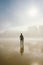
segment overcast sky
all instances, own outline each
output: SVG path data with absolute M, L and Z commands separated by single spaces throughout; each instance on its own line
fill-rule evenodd
M 43 0 L 0 0 L 0 31 L 6 30 L 9 29 L 15 29 L 13 28 L 17 29 L 17 26 L 18 27 L 22 27 L 23 29 L 22 25 L 23 26 L 26 28 L 27 26 L 34 25 L 38 25 L 42 24 L 43 26 Z M 21 28 L 18 28 L 19 29 Z

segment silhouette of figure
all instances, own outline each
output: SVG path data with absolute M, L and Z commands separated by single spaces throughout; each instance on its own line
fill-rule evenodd
M 21 56 L 23 54 L 24 50 L 24 38 L 21 32 L 20 39 L 20 50 Z
M 24 41 L 24 38 L 21 32 L 20 39 L 22 41 Z

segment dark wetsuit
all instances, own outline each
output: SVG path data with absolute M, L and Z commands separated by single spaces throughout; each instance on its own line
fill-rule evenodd
M 23 41 L 24 39 L 23 35 L 21 33 L 20 38 L 20 40 Z

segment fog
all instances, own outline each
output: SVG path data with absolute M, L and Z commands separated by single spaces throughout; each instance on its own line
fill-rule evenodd
M 43 0 L 0 0 L 0 65 L 43 65 Z M 24 41 L 24 45 L 22 41 L 22 45 L 21 43 L 19 37 L 20 39 L 20 34 L 22 33 L 24 37 L 23 39 Z
M 22 32 L 25 37 L 33 38 L 33 37 L 37 38 L 41 37 L 39 38 L 43 38 L 43 25 L 36 26 L 35 25 L 31 26 L 23 27 L 23 26 L 18 28 L 17 26 L 17 30 L 14 26 L 12 29 L 7 29 L 3 32 L 0 31 L 0 38 L 5 38 L 3 37 L 8 38 L 11 37 L 9 38 L 18 37 L 19 36 L 21 32 Z
M 26 39 L 25 37 L 24 42 L 24 51 L 22 52 L 22 56 L 20 50 L 21 50 L 20 47 L 20 41 L 18 37 L 17 39 L 13 38 L 12 39 L 10 38 L 11 39 L 5 38 L 7 39 L 2 38 L 4 39 L 0 39 L 0 62 L 1 60 L 0 65 L 43 65 L 43 40 L 39 39 L 40 40 L 36 39 L 27 39 L 29 38 Z M 22 50 L 23 50 L 23 49 L 22 48 Z

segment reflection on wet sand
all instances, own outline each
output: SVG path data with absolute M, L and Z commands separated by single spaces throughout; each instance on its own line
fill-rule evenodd
M 24 51 L 24 50 L 23 46 L 21 49 L 20 47 L 20 52 L 22 56 Z
M 39 63 L 35 63 L 35 62 L 31 65 L 41 65 Z
M 20 41 L 20 52 L 22 56 L 24 52 L 24 42 L 22 41 Z
M 21 44 L 17 41 L 10 41 L 6 40 L 8 41 L 0 41 L 0 65 L 43 65 L 43 50 L 42 52 L 43 48 L 43 41 L 38 42 L 40 41 L 34 41 L 36 42 L 32 41 L 34 42 L 31 41 L 27 42 L 23 42 L 26 44 L 22 45 L 19 45 Z M 37 43 L 35 44 L 32 43 Z M 21 55 L 22 55 L 22 56 L 21 57 Z

